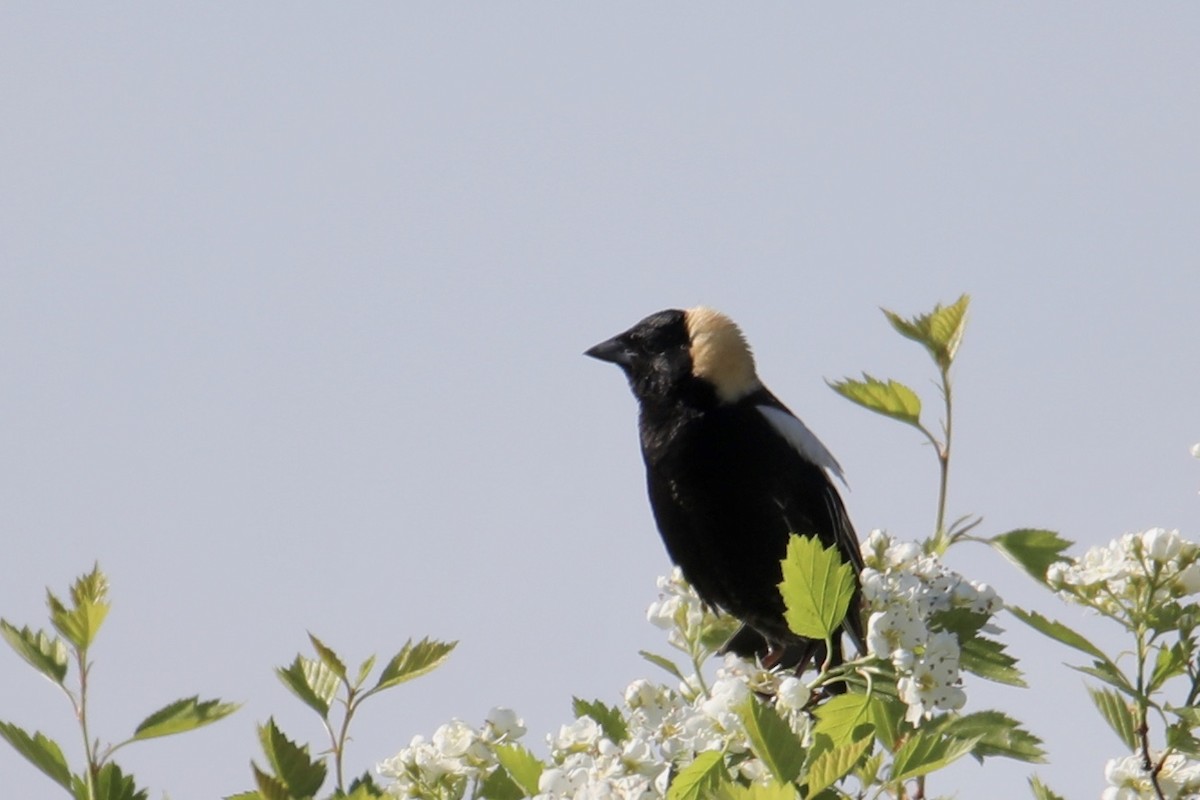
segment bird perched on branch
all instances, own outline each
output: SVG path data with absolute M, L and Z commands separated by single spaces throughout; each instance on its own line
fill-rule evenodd
M 826 548 L 835 544 L 843 560 L 855 568 L 856 595 L 842 627 L 860 652 L 865 652 L 856 577 L 864 567 L 858 541 L 830 475 L 842 478 L 841 467 L 815 435 L 759 381 L 751 351 L 738 327 L 728 317 L 707 307 L 654 313 L 626 331 L 587 350 L 586 355 L 618 365 L 625 373 L 640 410 L 639 427 L 651 508 L 668 553 L 703 600 L 744 622 L 725 649 L 747 657 L 759 656 L 765 665 L 802 669 L 814 658 L 819 665 L 826 658 L 824 643 L 798 636 L 787 627 L 779 586 L 789 534 L 815 535 Z M 841 663 L 840 634 L 831 663 Z

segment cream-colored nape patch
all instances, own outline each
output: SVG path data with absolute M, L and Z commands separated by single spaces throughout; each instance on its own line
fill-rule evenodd
M 719 399 L 725 402 L 734 402 L 759 388 L 761 384 L 757 377 L 752 353 L 742 333 L 736 324 L 724 314 L 708 307 L 696 307 L 685 311 L 685 320 L 691 343 L 690 351 L 695 375 L 706 380 L 715 387 Z

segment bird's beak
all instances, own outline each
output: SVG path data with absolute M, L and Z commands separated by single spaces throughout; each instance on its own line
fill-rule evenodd
M 596 345 L 585 351 L 584 355 L 624 367 L 629 366 L 632 360 L 632 353 L 619 335 Z

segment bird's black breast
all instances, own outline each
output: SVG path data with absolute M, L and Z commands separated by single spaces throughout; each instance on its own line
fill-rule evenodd
M 761 629 L 783 627 L 780 636 L 787 636 L 778 585 L 789 533 L 814 534 L 828 544 L 838 537 L 841 503 L 824 470 L 802 456 L 768 421 L 752 401 L 655 415 L 643 414 L 642 437 L 651 506 L 668 552 L 707 603 L 714 604 Z

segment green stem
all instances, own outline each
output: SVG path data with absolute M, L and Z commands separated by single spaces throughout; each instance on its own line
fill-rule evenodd
M 95 754 L 89 731 L 87 714 L 88 668 L 86 649 L 81 649 L 76 652 L 77 661 L 80 677 L 80 685 L 79 700 L 75 710 L 79 722 L 84 743 L 86 765 L 85 770 L 85 779 L 88 799 L 95 799 L 95 780 L 98 776 L 99 766 L 96 762 Z

